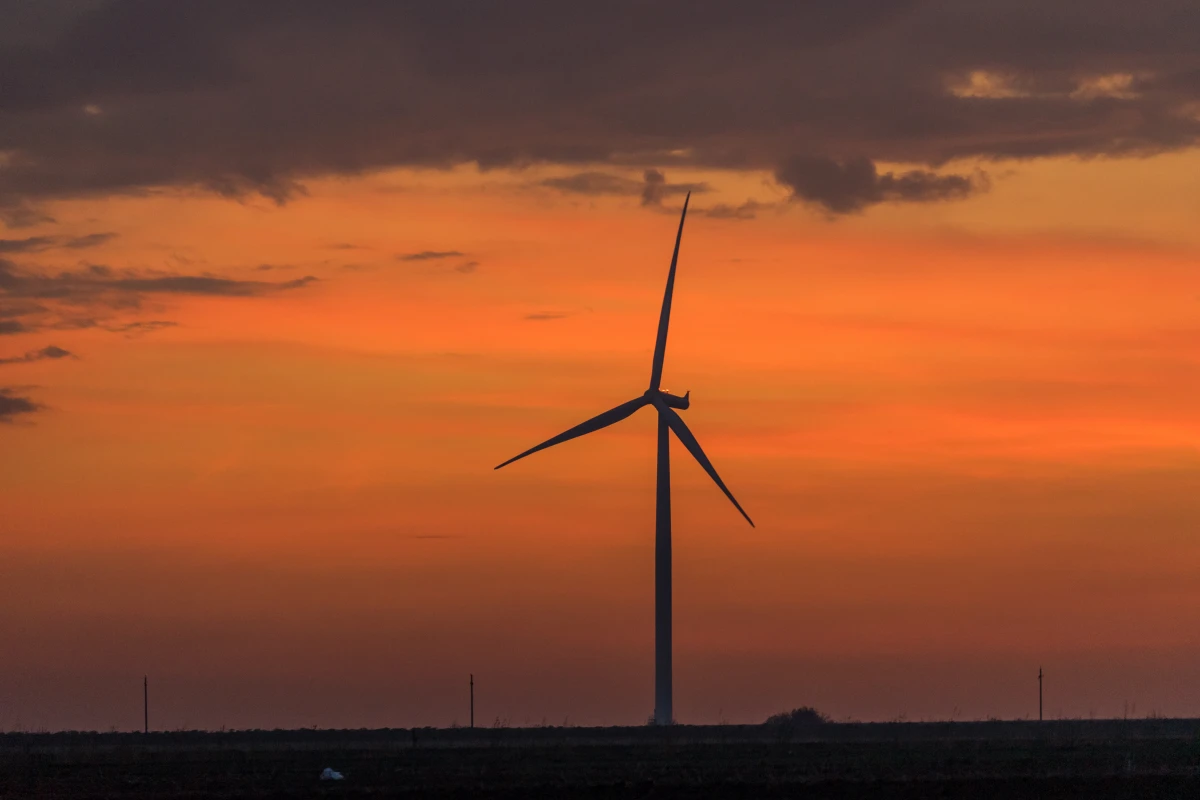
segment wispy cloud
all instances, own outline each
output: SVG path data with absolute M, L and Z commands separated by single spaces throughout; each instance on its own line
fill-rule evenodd
M 696 209 L 704 215 L 711 218 L 741 220 L 755 219 L 758 212 L 774 208 L 775 204 L 758 202 L 751 199 L 739 205 L 718 204 L 706 209 Z
M 0 335 L 10 335 L 24 333 L 28 331 L 24 323 L 19 320 L 13 319 L 0 319 Z
M 116 233 L 106 232 L 104 233 L 95 233 L 77 237 L 47 236 L 38 236 L 19 239 L 0 239 L 0 254 L 15 254 L 37 252 L 56 248 L 78 250 L 99 246 L 116 237 Z
M 636 195 L 642 191 L 643 183 L 626 177 L 602 172 L 591 171 L 541 180 L 540 185 L 567 193 L 591 195 Z
M 284 282 L 246 281 L 210 275 L 157 274 L 130 270 L 115 270 L 107 266 L 96 264 L 74 271 L 64 271 L 51 275 L 40 271 L 20 268 L 11 262 L 0 261 L 0 297 L 54 299 L 90 299 L 122 292 L 212 295 L 219 296 L 256 296 L 305 286 L 318 280 L 314 275 Z
M 58 222 L 55 218 L 47 214 L 39 207 L 19 197 L 0 195 L 0 220 L 10 229 L 22 228 L 42 224 L 52 224 Z
M 15 394 L 17 387 L 0 387 L 0 423 L 10 423 L 19 415 L 30 414 L 40 410 L 44 407 L 27 397 Z
M 462 274 L 469 274 L 474 273 L 479 268 L 479 261 L 470 261 L 458 265 L 454 267 L 454 270 Z
M 538 312 L 524 315 L 523 319 L 530 321 L 546 321 L 562 319 L 571 315 L 567 313 L 551 312 Z
M 641 195 L 641 202 L 643 206 L 661 206 L 662 202 L 665 197 L 683 195 L 689 193 L 702 193 L 711 191 L 707 183 L 668 183 L 664 174 L 656 169 L 647 169 L 644 174 L 644 180 Z
M 259 297 L 304 287 L 318 280 L 311 275 L 283 282 L 241 280 L 206 274 L 198 275 L 150 272 L 129 269 L 119 270 L 97 264 L 55 273 L 20 266 L 0 258 L 0 333 L 22 333 L 46 328 L 59 330 L 100 327 L 125 333 L 144 332 L 168 326 L 163 320 L 143 323 L 111 321 L 112 313 L 139 308 L 145 297 L 157 295 L 190 295 L 232 297 Z
M 7 364 L 26 363 L 44 360 L 52 360 L 66 358 L 77 358 L 74 354 L 62 348 L 51 345 L 38 350 L 32 351 L 26 353 L 22 356 L 5 358 L 0 358 L 0 365 Z
M 300 288 L 317 280 L 314 275 L 279 283 L 271 283 L 259 281 L 246 281 L 210 276 L 179 276 L 169 275 L 152 277 L 126 276 L 103 281 L 97 285 L 97 289 L 149 293 L 188 294 L 234 297 L 245 297 L 256 296 L 276 291 Z
M 657 169 L 646 169 L 640 181 L 621 175 L 597 171 L 589 171 L 541 180 L 539 185 L 567 193 L 595 196 L 640 196 L 642 206 L 659 207 L 665 198 L 690 193 L 704 193 L 712 190 L 707 183 L 669 183 L 663 172 Z
M 312 275 L 281 282 L 236 279 L 208 274 L 181 274 L 132 269 L 115 269 L 105 265 L 94 264 L 57 272 L 21 265 L 0 257 L 0 334 L 18 335 L 43 330 L 63 331 L 96 328 L 130 337 L 136 337 L 177 325 L 174 321 L 158 319 L 130 320 L 128 312 L 142 307 L 147 298 L 185 295 L 236 298 L 256 298 L 301 289 L 318 280 Z M 14 386 L 0 390 L 0 421 L 11 422 L 14 418 L 33 413 L 44 408 Z M 0 366 L 74 357 L 72 352 L 55 344 L 20 355 L 0 358 Z
M 84 249 L 97 246 L 104 244 L 118 236 L 115 232 L 99 232 L 77 237 L 67 237 L 60 240 L 57 246 L 68 249 Z
M 441 251 L 426 250 L 424 251 L 398 255 L 397 259 L 401 261 L 408 262 L 434 260 L 458 257 L 462 257 L 464 253 L 455 250 Z
M 148 321 L 140 321 L 116 325 L 108 325 L 102 326 L 106 331 L 125 334 L 128 338 L 132 338 L 166 328 L 179 326 L 177 322 L 162 320 L 150 320 Z

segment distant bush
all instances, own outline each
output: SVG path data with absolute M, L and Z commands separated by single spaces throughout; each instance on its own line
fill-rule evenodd
M 800 730 L 818 726 L 830 722 L 830 718 L 824 714 L 811 707 L 806 706 L 773 715 L 766 720 L 764 725 L 788 730 Z

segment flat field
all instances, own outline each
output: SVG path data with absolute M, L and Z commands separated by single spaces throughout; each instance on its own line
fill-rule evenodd
M 1200 798 L 1200 720 L 827 724 L 801 730 L 748 726 L 586 729 L 582 728 L 250 731 L 227 732 L 0 734 L 0 798 L 164 798 L 417 797 L 448 798 L 783 798 L 1056 798 L 1152 800 L 1159 798 Z M 319 775 L 326 766 L 344 774 L 342 781 L 321 781 Z

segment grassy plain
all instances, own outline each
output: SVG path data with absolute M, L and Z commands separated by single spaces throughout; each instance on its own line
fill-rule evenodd
M 1068 798 L 1149 800 L 1200 796 L 1200 720 L 852 724 L 834 723 L 789 729 L 776 726 L 679 726 L 671 728 L 577 728 L 249 731 L 223 732 L 0 734 L 0 797 L 121 798 L 163 797 L 172 798 L 430 797 L 435 798 L 776 798 Z M 318 775 L 328 766 L 344 774 L 344 781 L 321 781 Z

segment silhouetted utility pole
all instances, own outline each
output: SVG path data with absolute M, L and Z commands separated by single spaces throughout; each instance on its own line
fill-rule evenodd
M 474 728 L 474 690 L 473 673 L 470 676 L 470 728 Z
M 1039 722 L 1041 722 L 1043 718 L 1043 694 L 1042 690 L 1043 682 L 1043 673 L 1042 668 L 1039 667 L 1038 681 L 1039 683 Z
M 148 677 L 144 676 L 143 684 L 144 696 L 144 733 L 148 733 Z

